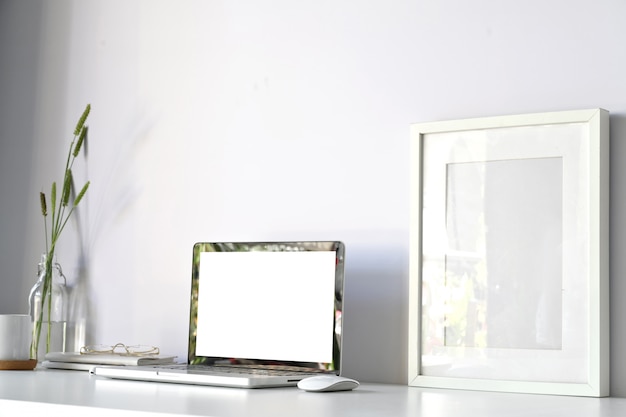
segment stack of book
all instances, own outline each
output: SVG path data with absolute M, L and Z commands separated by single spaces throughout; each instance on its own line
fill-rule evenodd
M 40 365 L 46 368 L 59 369 L 82 370 L 90 371 L 96 366 L 103 366 L 107 365 L 120 366 L 136 366 L 168 364 L 174 364 L 176 356 L 160 355 L 145 355 L 141 356 L 123 355 L 113 353 L 109 354 L 82 354 L 79 352 L 51 352 L 45 355 L 45 360 Z

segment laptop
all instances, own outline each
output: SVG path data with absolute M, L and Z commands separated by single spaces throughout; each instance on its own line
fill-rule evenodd
M 96 367 L 91 372 L 109 378 L 248 388 L 292 386 L 305 377 L 322 374 L 341 374 L 342 325 L 345 247 L 340 241 L 308 241 L 303 242 L 246 242 L 196 243 L 193 248 L 188 349 L 188 364 L 173 365 Z

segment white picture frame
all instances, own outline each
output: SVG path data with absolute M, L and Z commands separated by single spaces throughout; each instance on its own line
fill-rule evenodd
M 604 109 L 592 109 L 411 124 L 411 193 L 408 382 L 409 386 L 600 397 L 609 395 L 609 115 Z

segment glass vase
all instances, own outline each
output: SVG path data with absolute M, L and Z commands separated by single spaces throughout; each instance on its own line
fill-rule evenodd
M 48 265 L 48 255 L 44 253 L 38 266 L 38 280 L 30 291 L 29 300 L 30 315 L 33 323 L 33 336 L 31 348 L 31 358 L 43 361 L 47 352 L 64 352 L 66 344 L 68 297 L 65 277 L 59 264 L 54 256 Z M 44 288 L 47 274 L 51 274 L 51 287 L 48 295 L 44 297 Z

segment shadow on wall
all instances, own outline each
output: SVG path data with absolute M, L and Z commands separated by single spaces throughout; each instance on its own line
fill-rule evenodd
M 346 251 L 345 315 L 344 328 L 343 372 L 347 375 L 363 381 L 387 383 L 405 383 L 407 378 L 408 308 L 408 245 L 406 246 L 375 248 L 369 247 L 351 249 L 348 245 Z
M 35 201 L 35 195 L 29 195 L 34 174 L 35 125 L 32 118 L 38 103 L 37 86 L 39 71 L 43 13 L 43 2 L 0 1 L 0 75 L 0 91 L 4 92 L 0 103 L 0 196 L 0 241 L 0 263 L 2 270 L 0 277 L 0 314 L 28 313 L 28 293 L 36 278 L 38 250 L 29 250 L 28 245 L 30 234 L 34 233 L 32 228 L 33 218 L 38 212 L 36 206 L 30 207 Z
M 622 318 L 626 317 L 626 303 L 623 302 L 622 297 L 626 292 L 626 281 L 622 278 L 626 273 L 626 259 L 623 255 L 626 250 L 626 235 L 611 232 L 617 230 L 626 230 L 626 196 L 624 184 L 626 184 L 626 165 L 622 160 L 626 155 L 626 113 L 610 114 L 610 179 L 611 183 L 610 196 L 610 278 L 611 356 L 610 361 L 612 370 L 618 370 L 618 372 L 611 372 L 611 396 L 626 397 L 626 357 L 622 354 L 626 349 L 626 327 L 624 327 Z M 614 387 L 622 387 L 618 392 Z
M 75 231 L 75 239 L 78 243 L 75 249 L 78 253 L 75 282 L 70 289 L 70 307 L 69 316 L 74 326 L 68 332 L 69 347 L 78 352 L 82 346 L 95 343 L 94 337 L 97 332 L 98 312 L 92 301 L 91 275 L 91 254 L 96 250 L 99 239 L 117 224 L 124 221 L 142 195 L 142 184 L 128 179 L 139 177 L 134 174 L 136 157 L 150 141 L 150 132 L 157 121 L 144 117 L 137 121 L 130 122 L 124 131 L 128 132 L 116 147 L 117 151 L 113 160 L 106 160 L 96 157 L 90 158 L 108 169 L 93 170 L 103 173 L 90 188 L 85 206 L 78 208 L 73 219 Z M 103 135 L 95 131 L 89 134 L 95 138 L 86 141 L 85 156 L 85 165 L 89 167 L 89 150 L 96 146 L 94 141 L 103 141 Z M 90 206 L 96 208 L 87 212 L 96 214 L 90 218 L 79 209 L 87 210 Z

